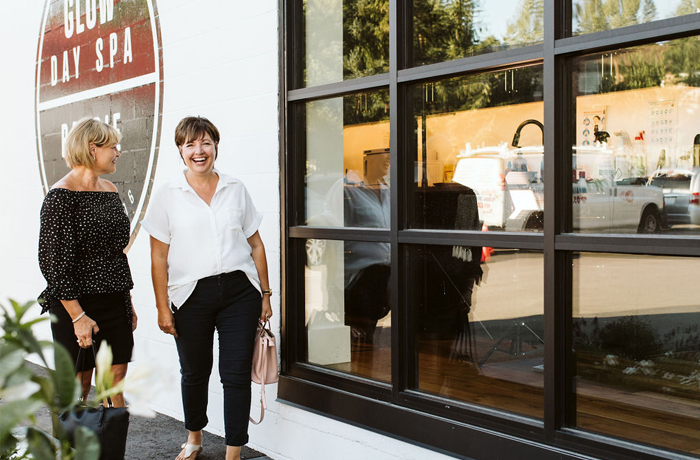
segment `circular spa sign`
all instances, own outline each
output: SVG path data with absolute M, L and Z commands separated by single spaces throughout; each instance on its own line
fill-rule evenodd
M 105 177 L 115 184 L 131 222 L 132 241 L 145 210 L 156 164 L 162 108 L 162 57 L 158 19 L 155 0 L 46 0 L 38 47 L 36 82 L 36 120 L 38 157 L 45 194 L 69 170 L 64 160 L 63 143 L 72 125 L 84 117 L 94 117 L 114 126 L 122 135 L 116 172 Z

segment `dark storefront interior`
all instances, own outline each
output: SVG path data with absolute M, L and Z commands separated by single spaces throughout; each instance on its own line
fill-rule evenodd
M 605 459 L 700 459 L 700 295 L 695 281 L 700 270 L 700 1 L 509 0 L 287 0 L 283 6 L 283 163 L 283 371 L 279 399 L 359 426 L 465 458 L 569 459 L 581 454 Z

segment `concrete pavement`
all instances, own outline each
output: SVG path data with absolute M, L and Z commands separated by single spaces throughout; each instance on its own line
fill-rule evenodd
M 147 418 L 131 416 L 127 442 L 125 460 L 172 460 L 179 454 L 181 444 L 187 439 L 187 433 L 182 422 L 159 413 L 155 418 Z M 212 434 L 205 431 L 203 435 L 203 452 L 197 456 L 197 460 L 223 460 L 225 456 L 225 444 L 223 438 Z M 51 418 L 48 408 L 43 408 L 36 414 L 39 427 L 51 434 Z M 244 446 L 241 455 L 241 459 L 272 460 L 268 456 Z M 27 366 L 39 373 L 45 372 L 45 369 L 32 363 L 27 363 Z

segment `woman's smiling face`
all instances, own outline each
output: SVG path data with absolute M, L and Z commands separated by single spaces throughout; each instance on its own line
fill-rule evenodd
M 205 133 L 203 136 L 195 140 L 189 140 L 179 147 L 181 156 L 186 165 L 191 172 L 198 174 L 207 174 L 213 171 L 217 152 L 217 144 L 211 139 L 210 135 Z
M 92 168 L 102 174 L 109 174 L 115 172 L 117 160 L 120 156 L 120 152 L 116 143 L 106 145 L 99 147 L 91 143 L 90 146 L 91 152 L 95 161 Z

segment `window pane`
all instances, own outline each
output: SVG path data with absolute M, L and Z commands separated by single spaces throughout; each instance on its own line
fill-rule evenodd
M 312 226 L 388 228 L 390 217 L 389 188 L 389 116 L 388 91 L 384 90 L 371 93 L 364 93 L 338 98 L 311 102 L 306 104 L 306 155 L 305 208 L 306 224 Z
M 543 39 L 543 0 L 492 0 L 481 2 L 473 0 L 447 1 L 413 0 L 412 13 L 413 21 L 412 60 L 408 66 L 416 66 L 441 62 L 497 51 L 540 43 Z
M 574 35 L 584 34 L 618 28 L 700 12 L 700 2 L 696 0 L 651 0 L 629 1 L 581 0 L 573 0 L 573 27 Z
M 457 400 L 501 409 L 536 418 L 543 417 L 543 356 L 544 352 L 543 291 L 543 258 L 542 253 L 484 248 L 490 260 L 481 264 L 482 247 L 434 246 L 411 246 L 409 260 L 409 307 L 412 314 L 414 361 L 416 380 L 413 384 L 417 389 Z
M 409 209 L 409 223 L 414 228 L 479 230 L 486 226 L 489 230 L 528 231 L 541 231 L 543 209 L 543 137 L 542 66 L 538 65 L 415 85 L 409 89 L 414 132 L 409 148 L 413 177 L 413 200 Z
M 308 239 L 306 243 L 307 261 L 305 269 L 305 306 L 308 343 L 307 362 L 368 378 L 387 382 L 391 382 L 391 331 L 389 282 L 390 268 L 390 244 L 378 243 Z
M 303 68 L 303 87 L 339 82 L 345 80 L 387 72 L 389 68 L 389 4 L 388 0 L 359 1 L 349 0 L 304 0 L 304 36 L 300 38 L 303 42 L 304 57 Z
M 660 43 L 585 56 L 575 60 L 573 81 L 576 111 L 576 142 L 572 152 L 573 210 L 573 229 L 580 232 L 700 234 L 700 129 L 697 122 L 700 111 L 700 37 L 692 37 Z
M 577 402 L 577 423 L 580 428 L 626 439 L 693 454 L 700 452 L 700 322 L 700 299 L 694 279 L 700 271 L 700 259 L 695 258 L 598 254 L 580 254 L 574 258 L 573 315 L 573 343 L 578 375 L 576 380 Z

